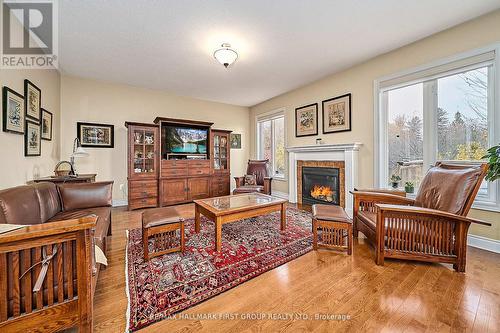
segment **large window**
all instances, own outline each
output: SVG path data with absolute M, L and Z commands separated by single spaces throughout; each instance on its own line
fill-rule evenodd
M 378 186 L 387 186 L 392 175 L 399 175 L 403 186 L 405 182 L 413 182 L 417 189 L 428 168 L 439 160 L 449 163 L 472 164 L 481 163 L 488 147 L 495 144 L 500 137 L 495 131 L 498 126 L 499 115 L 495 116 L 495 70 L 496 66 L 495 52 L 491 51 L 457 59 L 446 63 L 375 82 L 378 86 L 378 129 L 376 139 L 378 143 L 378 170 L 376 175 Z M 499 209 L 500 190 L 497 182 L 493 183 L 484 182 L 476 200 L 476 207 L 490 209 Z
M 278 112 L 257 119 L 257 154 L 259 159 L 269 159 L 272 174 L 274 178 L 280 179 L 284 179 L 286 170 L 285 149 L 285 133 L 284 112 Z

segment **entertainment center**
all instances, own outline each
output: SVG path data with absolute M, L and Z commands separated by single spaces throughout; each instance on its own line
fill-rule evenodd
M 128 194 L 129 210 L 151 207 L 165 206 L 189 202 L 193 200 L 226 195 L 230 194 L 230 131 L 226 130 L 212 129 L 213 123 L 208 122 L 157 117 L 152 124 L 132 122 L 126 122 L 125 125 L 128 129 Z

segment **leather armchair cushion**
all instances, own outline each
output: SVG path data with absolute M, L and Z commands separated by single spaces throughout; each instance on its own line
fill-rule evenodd
M 0 223 L 7 224 L 20 224 L 24 225 L 35 224 L 40 224 L 41 222 L 40 206 L 37 195 L 33 186 L 26 185 L 7 189 L 0 191 Z
M 249 160 L 246 174 L 249 175 L 255 175 L 256 177 L 256 184 L 259 185 L 264 185 L 264 178 L 269 176 L 268 167 L 269 160 Z
M 41 219 L 42 223 L 47 221 L 60 212 L 61 212 L 61 206 L 59 196 L 56 185 L 50 182 L 42 182 L 34 185 L 33 186 L 37 195 L 40 206 Z
M 112 191 L 113 181 L 109 182 L 84 183 L 66 184 L 58 185 L 58 188 L 61 199 L 63 211 L 69 211 L 95 207 L 112 206 Z
M 469 168 L 459 168 L 449 165 L 439 165 L 432 168 L 428 171 L 421 184 L 415 200 L 415 206 L 439 210 L 455 214 L 462 215 L 468 198 L 470 197 L 479 178 L 482 172 L 481 168 L 472 166 Z
M 367 227 L 371 229 L 375 232 L 376 228 L 376 225 L 377 215 L 375 212 L 365 211 L 358 211 L 357 216 L 357 218 L 363 222 Z
M 237 188 L 232 192 L 235 193 L 248 193 L 259 192 L 263 192 L 264 188 L 263 186 L 257 185 L 245 185 Z

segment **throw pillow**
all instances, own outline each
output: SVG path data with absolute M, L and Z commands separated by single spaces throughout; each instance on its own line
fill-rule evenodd
M 245 175 L 244 182 L 245 185 L 253 185 L 253 186 L 257 185 L 256 182 L 256 175 Z

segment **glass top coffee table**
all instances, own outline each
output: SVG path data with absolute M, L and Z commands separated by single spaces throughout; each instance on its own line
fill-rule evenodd
M 200 232 L 200 213 L 215 222 L 215 247 L 216 251 L 221 252 L 222 224 L 262 215 L 277 211 L 281 211 L 281 230 L 286 229 L 286 200 L 259 193 L 242 194 L 198 200 L 194 200 L 195 206 L 195 232 Z

